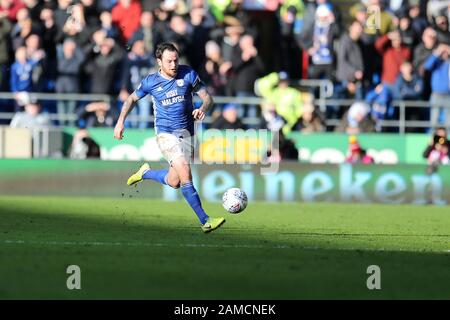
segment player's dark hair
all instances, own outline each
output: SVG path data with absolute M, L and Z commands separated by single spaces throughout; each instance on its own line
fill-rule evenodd
M 161 59 L 164 51 L 169 50 L 167 51 L 176 52 L 178 55 L 179 53 L 179 52 L 175 45 L 172 43 L 168 42 L 164 42 L 158 44 L 155 51 L 155 56 L 157 59 Z

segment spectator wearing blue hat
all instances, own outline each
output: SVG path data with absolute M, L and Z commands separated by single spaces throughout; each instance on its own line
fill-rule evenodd
M 237 106 L 235 104 L 230 103 L 228 104 L 227 104 L 223 107 L 222 114 L 211 124 L 211 128 L 218 129 L 243 129 L 244 127 L 243 123 L 238 118 L 237 110 Z

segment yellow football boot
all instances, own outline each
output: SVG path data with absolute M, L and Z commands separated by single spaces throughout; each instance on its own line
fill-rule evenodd
M 201 226 L 202 229 L 204 233 L 207 233 L 212 231 L 218 228 L 225 223 L 225 219 L 222 217 L 218 217 L 220 218 L 208 218 L 207 222 Z
M 140 167 L 138 171 L 130 176 L 127 181 L 127 185 L 131 186 L 141 181 L 142 181 L 143 178 L 142 177 L 145 172 L 151 169 L 148 163 L 145 163 Z

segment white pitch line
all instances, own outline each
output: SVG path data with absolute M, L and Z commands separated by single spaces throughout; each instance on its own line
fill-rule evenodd
M 58 245 L 62 246 L 66 245 L 71 246 L 127 246 L 142 247 L 140 246 L 149 247 L 195 247 L 218 248 L 264 248 L 287 249 L 292 247 L 282 245 L 276 246 L 248 245 L 232 245 L 222 244 L 218 245 L 210 244 L 181 243 L 179 244 L 157 243 L 131 242 L 89 242 L 81 241 L 83 242 L 63 241 L 35 241 L 13 240 L 4 240 L 3 243 L 5 244 L 42 245 Z
M 248 249 L 281 249 L 304 250 L 323 250 L 346 251 L 361 251 L 382 252 L 386 252 L 391 250 L 383 248 L 331 248 L 317 247 L 299 246 L 277 245 L 271 246 L 255 245 L 233 244 L 222 244 L 182 243 L 178 244 L 142 242 L 102 242 L 94 241 L 90 242 L 82 241 L 79 242 L 75 241 L 35 241 L 13 240 L 3 240 L 3 244 L 28 245 L 38 245 L 71 246 L 114 246 L 121 247 L 119 246 L 138 247 L 182 247 L 205 248 L 225 248 Z M 395 249 L 390 251 L 406 252 L 415 252 L 410 250 Z M 450 253 L 450 250 L 447 250 L 446 253 Z M 434 251 L 430 251 L 431 254 Z

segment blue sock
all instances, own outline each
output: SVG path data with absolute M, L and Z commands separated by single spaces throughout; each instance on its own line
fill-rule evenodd
M 160 170 L 149 170 L 144 173 L 142 177 L 144 178 L 142 179 L 149 179 L 153 180 L 162 184 L 167 184 L 166 180 L 165 180 L 168 173 L 168 169 L 164 169 Z
M 203 224 L 207 222 L 208 216 L 203 209 L 201 203 L 199 196 L 197 192 L 192 183 L 193 182 L 189 182 L 189 183 L 182 185 L 181 186 L 181 190 L 184 197 L 189 204 L 195 212 L 198 217 L 202 225 Z

